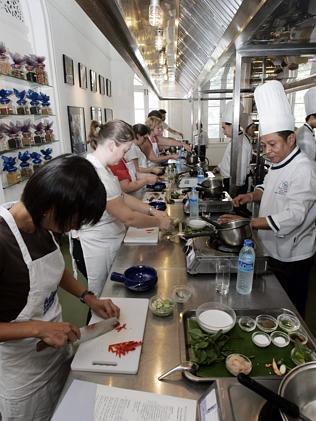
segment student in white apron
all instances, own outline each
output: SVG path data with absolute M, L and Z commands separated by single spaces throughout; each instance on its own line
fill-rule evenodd
M 260 124 L 260 139 L 267 157 L 273 163 L 261 186 L 257 186 L 253 193 L 237 196 L 234 200 L 235 207 L 252 201 L 260 202 L 259 217 L 251 220 L 252 227 L 259 230 L 258 234 L 268 255 L 271 268 L 299 312 L 304 316 L 305 306 L 308 290 L 308 280 L 312 257 L 315 252 L 315 244 L 316 232 L 315 228 L 316 212 L 316 164 L 300 151 L 296 143 L 294 129 L 294 119 L 291 108 L 281 83 L 277 81 L 270 81 L 257 87 L 254 93 Z M 227 217 L 221 217 L 222 222 L 227 221 Z
M 316 87 L 312 87 L 306 92 L 304 96 L 305 112 L 306 116 L 304 125 L 299 128 L 296 133 L 297 144 L 304 153 L 312 160 L 316 161 L 316 142 L 314 130 L 316 127 Z
M 79 227 L 81 223 L 96 222 L 102 214 L 106 201 L 106 193 L 93 167 L 83 158 L 68 155 L 55 158 L 36 172 L 27 183 L 20 202 L 8 203 L 0 206 L 0 300 L 1 304 L 0 317 L 0 411 L 3 421 L 49 421 L 69 371 L 72 348 L 71 343 L 80 337 L 79 329 L 71 324 L 62 322 L 61 310 L 56 289 L 60 286 L 90 305 L 93 310 L 103 317 L 119 316 L 119 309 L 109 300 L 99 300 L 84 288 L 65 268 L 64 260 L 58 245 L 51 231 L 61 233 L 73 227 Z M 41 340 L 51 346 L 40 352 L 36 352 L 36 344 Z
M 150 130 L 146 125 L 142 124 L 134 124 L 133 129 L 135 135 L 135 139 L 134 139 L 130 149 L 125 154 L 124 158 L 127 163 L 133 162 L 136 172 L 137 173 L 152 174 L 159 175 L 163 174 L 161 168 L 157 167 L 148 167 L 146 155 L 142 152 L 141 147 L 147 140 Z
M 139 228 L 144 228 L 157 226 L 162 229 L 169 229 L 171 221 L 166 213 L 155 210 L 148 204 L 142 202 L 136 198 L 122 192 L 118 179 L 113 174 L 107 166 L 117 164 L 128 150 L 134 138 L 134 133 L 130 125 L 120 120 L 113 120 L 101 126 L 99 131 L 90 137 L 92 138 L 91 145 L 94 149 L 93 153 L 87 155 L 87 159 L 92 163 L 107 191 L 107 205 L 99 222 L 93 226 L 89 225 L 84 226 L 77 232 L 73 234 L 73 241 L 74 245 L 73 256 L 77 266 L 83 268 L 82 273 L 86 272 L 89 287 L 97 296 L 101 294 L 112 264 L 118 250 L 124 237 L 126 226 L 131 226 Z
M 188 150 L 191 150 L 191 147 L 183 142 L 181 142 L 171 138 L 166 138 L 162 136 L 163 129 L 162 120 L 156 117 L 152 116 L 147 118 L 145 124 L 150 130 L 150 132 L 146 142 L 141 146 L 141 149 L 147 158 L 149 167 L 156 166 L 167 161 L 169 159 L 178 159 L 179 155 L 177 154 L 161 155 L 160 147 L 162 149 L 168 148 L 171 146 L 183 147 Z

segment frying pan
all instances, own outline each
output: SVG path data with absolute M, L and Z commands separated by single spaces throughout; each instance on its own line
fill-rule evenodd
M 153 288 L 157 282 L 157 278 L 158 279 L 156 270 L 153 267 L 140 265 L 136 265 L 128 268 L 123 274 L 116 272 L 111 272 L 110 279 L 113 281 L 124 283 L 127 288 L 135 292 L 141 292 L 149 290 Z

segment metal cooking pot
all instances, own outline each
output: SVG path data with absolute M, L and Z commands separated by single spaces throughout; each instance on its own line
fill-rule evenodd
M 199 191 L 203 191 L 211 196 L 216 196 L 220 195 L 223 191 L 224 187 L 223 184 L 223 180 L 221 177 L 215 178 L 208 178 L 204 180 L 201 184 L 198 184 L 197 189 Z
M 231 247 L 239 247 L 243 245 L 244 240 L 252 237 L 252 232 L 249 219 L 239 219 L 235 221 L 231 221 L 224 224 L 219 224 L 212 221 L 207 218 L 203 217 L 203 219 L 210 223 L 211 226 L 213 226 L 213 232 L 199 232 L 186 235 L 186 238 L 193 238 L 198 237 L 207 236 L 211 237 L 211 241 L 215 236 L 220 243 L 226 246 Z
M 247 375 L 242 373 L 237 376 L 238 381 L 245 386 L 266 399 L 276 407 L 279 408 L 283 421 L 291 421 L 294 419 L 299 419 L 309 421 L 315 420 L 316 408 L 316 362 L 312 361 L 296 367 L 287 373 L 283 378 L 279 387 L 278 394 L 265 387 Z
M 316 362 L 312 361 L 296 367 L 287 374 L 281 381 L 278 392 L 280 396 L 296 404 L 299 408 L 301 413 L 312 420 L 315 419 L 316 409 Z M 281 413 L 283 420 L 288 421 L 293 420 L 290 418 L 283 413 Z

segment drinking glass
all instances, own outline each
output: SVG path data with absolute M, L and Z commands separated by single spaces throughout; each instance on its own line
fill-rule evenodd
M 230 260 L 228 259 L 218 259 L 216 262 L 216 292 L 220 294 L 221 295 L 227 295 L 228 291 L 229 291 L 230 281 Z

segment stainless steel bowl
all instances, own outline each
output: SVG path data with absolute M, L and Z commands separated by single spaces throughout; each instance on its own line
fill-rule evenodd
M 287 374 L 283 379 L 279 387 L 279 395 L 295 403 L 299 408 L 301 413 L 312 420 L 315 419 L 316 409 L 316 362 L 313 361 L 296 367 Z M 282 417 L 284 421 L 291 421 L 294 419 L 287 416 L 282 413 Z
M 242 246 L 245 239 L 252 238 L 252 232 L 249 219 L 240 219 L 235 221 L 231 221 L 221 225 L 220 227 L 216 226 L 217 230 L 217 235 L 220 241 L 224 244 L 231 247 Z

